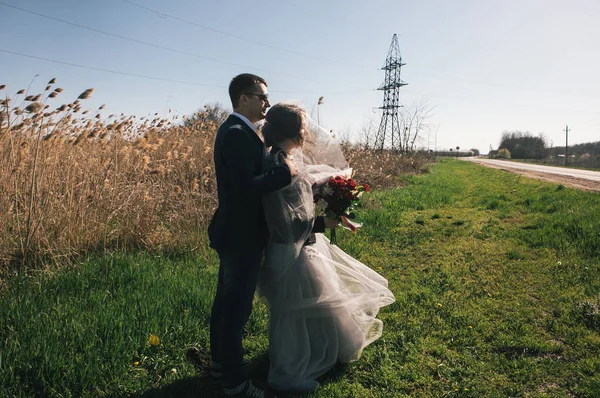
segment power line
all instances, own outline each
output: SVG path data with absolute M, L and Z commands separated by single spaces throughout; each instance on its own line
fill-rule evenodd
M 141 78 L 145 79 L 168 82 L 199 86 L 227 89 L 227 86 L 187 81 L 157 77 L 113 70 L 95 67 L 69 62 L 52 59 L 3 49 L 0 49 L 0 52 L 49 62 L 81 68 L 115 74 Z M 284 93 L 307 94 L 323 94 L 323 91 L 302 91 L 270 90 L 271 92 Z M 349 92 L 330 92 L 324 94 L 350 94 L 362 91 L 351 91 Z
M 272 71 L 264 69 L 247 66 L 201 55 L 176 49 L 136 39 L 94 28 L 84 25 L 60 19 L 32 11 L 8 4 L 0 1 L 0 4 L 20 11 L 58 22 L 66 24 L 98 33 L 152 47 L 168 51 L 224 64 L 263 72 L 271 74 L 315 83 L 332 85 L 332 83 L 304 78 Z M 347 86 L 353 89 L 365 89 L 361 87 Z M 121 0 L 126 2 L 130 3 L 125 0 Z
M 355 24 L 359 21 L 346 21 L 329 16 L 326 16 L 321 13 L 321 11 L 316 11 L 296 4 L 289 1 L 283 0 L 271 0 L 273 1 L 285 4 L 292 7 L 302 10 L 319 18 L 329 20 L 345 25 L 351 24 Z M 382 16 L 388 16 L 391 14 L 384 12 L 380 11 L 371 6 L 370 11 L 375 14 Z M 397 34 L 400 36 L 404 36 L 404 34 Z
M 120 0 L 129 4 L 151 12 L 156 14 L 162 18 L 169 18 L 200 28 L 224 35 L 230 37 L 264 47 L 297 55 L 313 59 L 327 62 L 337 64 L 349 65 L 355 67 L 364 68 L 363 66 L 353 65 L 346 63 L 315 56 L 308 54 L 276 46 L 253 40 L 244 37 L 229 33 L 203 25 L 159 11 L 143 5 L 138 4 L 129 0 Z
M 120 35 L 53 17 L 11 5 L 0 1 L 1 5 L 44 18 L 91 31 L 113 37 L 160 49 L 228 65 L 256 70 L 280 76 L 323 84 L 332 84 L 327 82 L 313 80 L 262 69 L 246 66 L 167 47 Z M 99 68 L 25 54 L 4 50 L 0 50 L 6 53 L 77 67 L 105 72 L 154 80 L 158 80 L 177 83 L 211 87 L 226 88 L 222 86 L 201 83 L 161 78 Z M 470 84 L 477 85 L 529 91 L 535 91 L 535 90 L 524 88 L 517 88 L 499 84 L 486 83 L 457 79 L 451 79 L 443 77 L 425 74 L 413 73 L 412 75 Z M 375 90 L 360 87 L 346 86 L 356 90 L 350 91 L 327 92 L 319 91 L 289 91 L 271 90 L 272 92 L 289 93 L 339 94 L 349 94 L 366 92 L 370 92 Z M 432 97 L 444 98 L 463 101 L 471 101 L 468 99 L 435 95 L 426 95 Z M 160 14 L 161 13 L 144 6 L 139 5 L 128 0 L 120 0 L 122 1 Z M 593 97 L 567 93 L 561 93 L 547 92 L 547 93 L 576 96 L 596 99 Z M 599 114 L 598 112 L 575 110 L 566 110 L 564 111 Z M 187 23 L 204 27 L 189 21 L 181 20 Z M 282 0 L 277 0 L 292 6 L 292 4 Z M 485 101 L 502 104 L 502 102 L 492 101 Z M 512 104 L 503 104 L 505 105 L 520 106 Z M 175 19 L 179 20 L 181 18 L 171 17 Z M 229 35 L 223 32 L 218 33 Z
M 317 12 L 290 2 L 285 0 L 276 0 L 277 2 L 285 4 L 290 7 L 292 7 L 301 10 L 314 16 L 315 15 L 320 18 L 322 19 L 326 19 L 342 24 L 346 25 L 350 23 L 339 19 L 325 16 Z
M 63 61 L 56 60 L 32 55 L 1 49 L 0 48 L 0 52 L 16 55 L 24 57 L 46 61 L 64 65 L 94 70 L 104 72 L 122 75 L 154 80 L 172 82 L 193 85 L 221 88 L 225 88 L 224 86 L 201 83 L 194 82 L 169 79 L 137 74 L 106 69 L 100 68 L 84 65 Z
M 8 4 L 0 1 L 1 5 L 44 18 L 98 33 L 128 41 L 176 53 L 232 66 L 250 69 L 284 77 L 316 83 L 333 85 L 329 82 L 314 80 L 263 69 L 238 64 L 230 62 L 164 46 L 112 33 L 80 24 L 64 20 L 32 11 Z M 534 89 L 512 87 L 506 85 L 490 83 L 476 82 L 462 79 L 450 78 L 419 73 L 412 73 L 408 70 L 407 75 L 411 75 L 469 84 L 473 85 L 493 87 L 524 91 L 539 91 Z M 581 95 L 572 93 L 540 91 L 556 95 L 568 95 L 586 98 L 598 99 L 594 97 Z M 139 5 L 128 0 L 121 0 L 121 1 L 161 14 L 161 13 L 144 6 Z M 351 86 L 345 86 L 350 88 L 367 91 L 372 91 L 363 87 Z M 297 7 L 296 5 L 283 0 L 276 0 L 282 3 Z M 188 23 L 198 25 L 192 22 Z M 171 17 L 175 19 L 179 19 L 175 17 Z M 219 32 L 225 34 L 227 33 Z

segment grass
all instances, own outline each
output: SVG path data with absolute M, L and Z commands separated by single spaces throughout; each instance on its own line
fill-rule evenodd
M 600 205 L 599 194 L 578 191 L 465 162 L 445 159 L 424 176 L 406 177 L 407 187 L 369 194 L 357 216 L 364 226 L 358 234 L 338 233 L 339 246 L 388 278 L 397 301 L 379 313 L 384 325 L 384 336 L 364 351 L 363 358 L 325 379 L 315 397 L 596 397 L 600 394 L 600 222 L 596 215 Z M 8 278 L 2 292 L 0 340 L 0 396 L 94 397 L 98 396 L 167 397 L 219 396 L 219 385 L 206 377 L 198 377 L 185 358 L 185 349 L 193 344 L 208 354 L 208 319 L 218 264 L 214 255 L 169 257 L 140 253 L 92 257 L 71 269 Z M 268 313 L 258 301 L 246 330 L 247 356 L 257 359 L 253 374 L 264 376 Z M 151 333 L 159 337 L 160 345 L 152 346 L 148 340 Z

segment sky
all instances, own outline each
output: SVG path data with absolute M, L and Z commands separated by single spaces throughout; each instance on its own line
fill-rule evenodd
M 189 115 L 204 105 L 218 102 L 230 108 L 227 86 L 234 75 L 246 72 L 258 74 L 267 80 L 272 103 L 298 99 L 326 128 L 357 138 L 363 125 L 380 123 L 383 92 L 377 89 L 385 78 L 383 67 L 393 35 L 397 34 L 403 62 L 401 77 L 408 85 L 400 89 L 400 103 L 407 107 L 424 100 L 432 110 L 420 146 L 439 150 L 476 148 L 484 153 L 497 148 L 503 132 L 517 130 L 537 135 L 542 132 L 551 146 L 565 146 L 565 127 L 569 125 L 569 144 L 600 141 L 600 0 L 429 0 L 415 1 L 393 0 L 101 0 L 0 0 L 0 84 L 8 85 L 2 96 L 31 86 L 30 93 L 42 92 L 52 77 L 64 91 L 54 102 L 57 106 L 75 99 L 86 88 L 96 89 L 84 106 L 92 110 L 106 103 L 105 113 L 136 115 Z M 318 97 L 325 97 L 322 105 L 317 106 Z

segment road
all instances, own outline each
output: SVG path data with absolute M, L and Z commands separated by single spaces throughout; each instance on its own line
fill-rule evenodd
M 558 183 L 585 190 L 600 191 L 600 172 L 596 171 L 584 170 L 524 163 L 484 158 L 471 157 L 462 159 L 475 162 L 484 166 L 496 168 L 547 181 Z

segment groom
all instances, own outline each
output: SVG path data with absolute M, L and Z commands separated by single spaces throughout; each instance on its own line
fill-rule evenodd
M 227 396 L 246 397 L 270 397 L 269 393 L 257 387 L 242 374 L 243 350 L 242 346 L 243 330 L 251 312 L 253 299 L 268 233 L 261 200 L 263 194 L 275 191 L 289 184 L 296 171 L 293 161 L 288 160 L 268 172 L 263 172 L 263 160 L 267 150 L 256 132 L 255 123 L 263 119 L 270 104 L 268 99 L 267 84 L 263 78 L 250 74 L 242 74 L 233 78 L 229 86 L 229 94 L 234 111 L 220 127 L 217 132 L 214 149 L 214 158 L 218 195 L 218 207 L 208 228 L 210 247 L 217 251 L 220 262 L 217 288 L 210 319 L 210 340 L 213 376 L 223 377 L 224 391 Z

